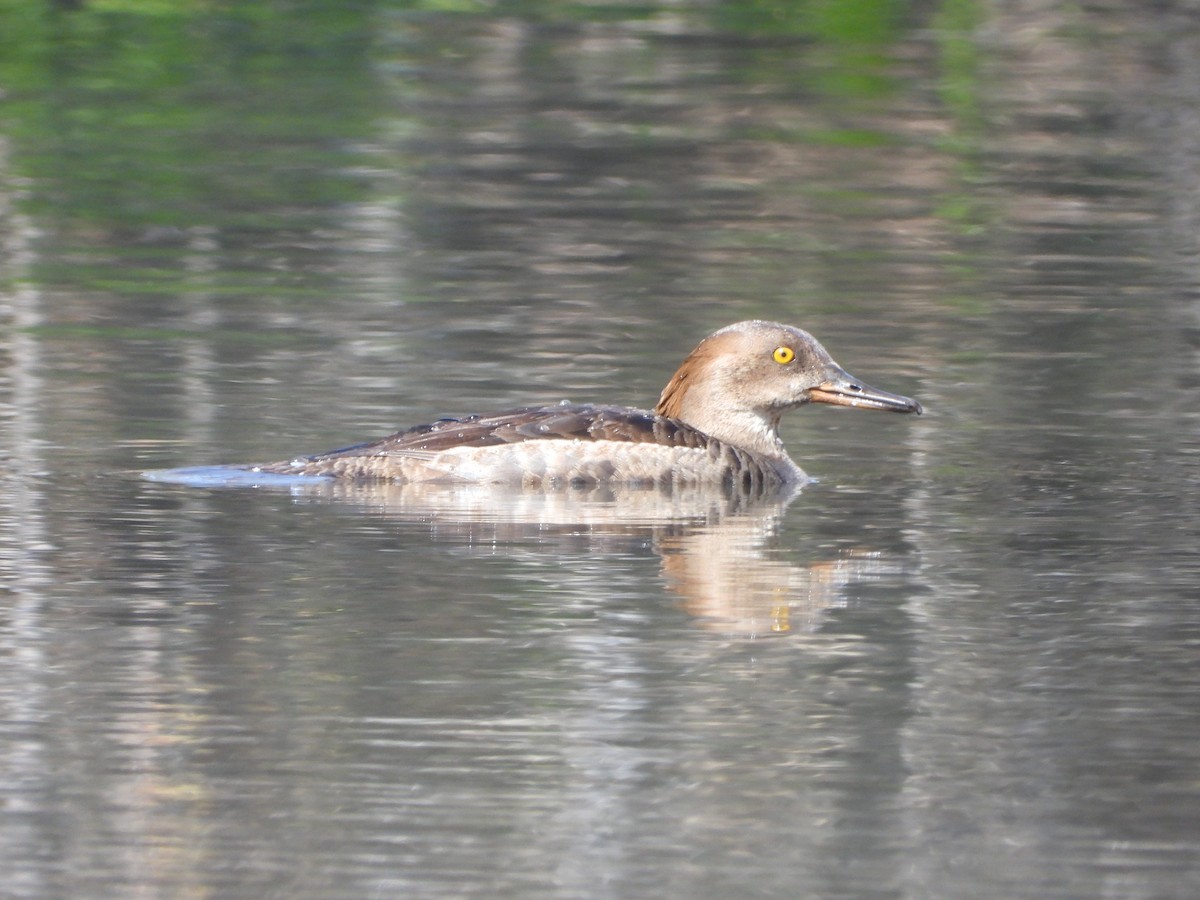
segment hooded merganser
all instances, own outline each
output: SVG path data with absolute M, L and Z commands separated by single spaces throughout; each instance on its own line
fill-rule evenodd
M 373 441 L 317 455 L 252 467 L 252 471 L 283 474 L 386 479 L 399 482 L 464 482 L 509 483 L 530 486 L 590 483 L 670 485 L 712 483 L 754 490 L 802 483 L 806 476 L 787 454 L 777 430 L 784 412 L 811 402 L 906 413 L 922 413 L 922 406 L 913 399 L 866 386 L 849 375 L 809 333 L 794 327 L 767 321 L 745 321 L 723 328 L 703 340 L 682 363 L 664 389 L 653 412 L 623 406 L 564 404 L 437 420 Z

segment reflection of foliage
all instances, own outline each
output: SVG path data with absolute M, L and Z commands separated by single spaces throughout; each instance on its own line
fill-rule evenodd
M 939 87 L 944 104 L 953 115 L 960 130 L 973 135 L 981 128 L 982 116 L 978 106 L 980 67 L 975 31 L 981 21 L 981 12 L 975 0 L 945 0 L 934 23 L 941 53 L 942 75 Z
M 337 155 L 345 152 L 332 138 L 363 133 L 367 120 L 369 2 L 253 2 L 218 4 L 150 0 L 93 0 L 70 12 L 31 0 L 0 0 L 0 85 L 7 95 L 3 115 L 14 168 L 49 190 L 30 199 L 64 220 L 95 223 L 107 227 L 186 224 L 235 219 L 247 224 L 281 206 L 328 205 L 356 194 L 351 179 L 338 176 Z
M 888 64 L 887 51 L 897 38 L 907 6 L 906 0 L 742 0 L 717 4 L 713 11 L 714 24 L 721 32 L 742 36 L 749 40 L 790 39 L 803 42 L 805 55 L 810 67 L 805 81 L 808 87 L 839 100 L 877 97 L 888 94 L 894 84 L 886 70 Z
M 982 20 L 982 11 L 976 0 L 945 0 L 933 22 L 940 52 L 941 74 L 939 82 L 939 93 L 954 129 L 942 140 L 943 147 L 953 153 L 958 162 L 960 182 L 971 183 L 977 179 L 980 167 L 979 156 L 984 116 L 979 106 L 981 65 L 975 32 Z M 979 231 L 986 226 L 990 212 L 980 204 L 978 196 L 974 191 L 967 190 L 944 198 L 936 211 L 943 220 L 955 223 L 964 234 Z
M 738 2 L 718 4 L 716 15 L 723 27 L 745 34 L 803 36 L 833 42 L 862 45 L 886 43 L 894 38 L 899 16 L 905 6 L 904 0 L 742 0 Z

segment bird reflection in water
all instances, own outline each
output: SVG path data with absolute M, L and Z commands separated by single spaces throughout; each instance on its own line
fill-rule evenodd
M 492 554 L 498 545 L 534 547 L 550 556 L 566 542 L 575 547 L 584 539 L 591 553 L 626 552 L 632 543 L 651 546 L 660 559 L 666 587 L 679 597 L 679 605 L 705 628 L 725 633 L 760 635 L 814 632 L 821 627 L 827 611 L 845 604 L 846 588 L 856 582 L 898 570 L 898 561 L 889 554 L 855 549 L 803 565 L 772 558 L 769 544 L 798 489 L 756 494 L 696 488 L 655 489 L 614 486 L 530 490 L 492 485 L 432 485 L 324 480 L 290 488 L 300 501 L 343 503 L 390 519 L 428 523 L 431 536 L 438 542 L 485 548 Z M 598 595 L 606 589 L 598 573 L 595 588 Z

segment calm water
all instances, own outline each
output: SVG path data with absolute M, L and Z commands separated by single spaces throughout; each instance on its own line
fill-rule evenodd
M 120 3 L 52 14 L 34 3 L 0 8 L 0 272 L 0 872 L 10 897 L 589 897 L 1190 898 L 1200 893 L 1200 23 L 1193 13 L 1110 3 L 1064 9 L 879 6 L 879 19 L 782 4 L 689 4 L 440 12 L 432 5 L 364 3 L 304 15 L 247 2 L 228 14 L 122 12 Z M 359 488 L 221 489 L 147 482 L 141 469 L 278 459 L 339 446 L 443 415 L 566 397 L 649 405 L 684 353 L 709 330 L 746 317 L 777 318 L 812 330 L 852 373 L 926 404 L 921 419 L 815 408 L 792 416 L 787 443 L 816 480 L 789 503 L 737 504 L 713 496 Z

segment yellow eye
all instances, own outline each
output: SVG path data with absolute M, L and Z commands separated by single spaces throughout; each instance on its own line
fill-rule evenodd
M 795 352 L 791 347 L 785 346 L 780 346 L 773 351 L 773 359 L 780 364 L 789 364 L 795 357 Z

